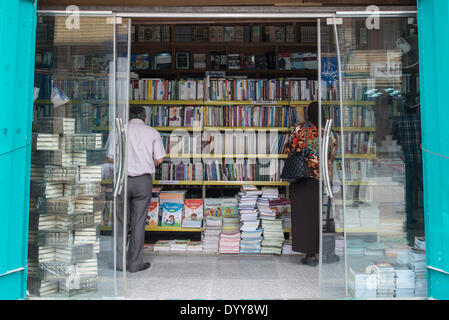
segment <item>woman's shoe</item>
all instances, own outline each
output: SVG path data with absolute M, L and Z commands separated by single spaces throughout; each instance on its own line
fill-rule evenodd
M 301 259 L 302 264 L 305 264 L 309 266 L 314 266 L 312 267 L 316 266 L 317 262 L 317 261 L 316 257 L 312 256 L 314 257 L 305 257 Z

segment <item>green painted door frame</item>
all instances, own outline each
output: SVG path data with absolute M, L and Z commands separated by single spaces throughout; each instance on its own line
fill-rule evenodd
M 0 99 L 1 103 L 0 132 L 0 201 L 1 205 L 0 216 L 0 299 L 24 299 L 26 295 L 28 230 L 29 188 L 32 128 L 34 72 L 36 25 L 36 0 L 2 0 L 0 4 Z
M 449 72 L 449 2 L 445 0 L 417 0 L 418 14 L 420 69 L 420 84 L 423 161 L 423 173 L 425 217 L 425 223 L 428 295 L 431 299 L 449 299 L 449 144 L 449 106 L 447 92 L 447 76 Z

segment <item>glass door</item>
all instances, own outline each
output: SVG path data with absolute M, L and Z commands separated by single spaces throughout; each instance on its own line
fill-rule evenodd
M 362 17 L 347 17 L 332 19 L 321 24 L 321 95 L 321 102 L 323 113 L 327 119 L 334 119 L 333 130 L 338 142 L 337 153 L 331 161 L 332 175 L 331 179 L 333 195 L 330 212 L 334 222 L 335 229 L 330 240 L 324 231 L 322 238 L 322 259 L 321 263 L 322 297 L 353 297 L 358 299 L 426 297 L 426 290 L 424 222 L 422 188 L 421 138 L 419 92 L 419 66 L 416 18 L 407 16 L 386 17 L 379 14 Z M 324 254 L 332 250 L 341 258 L 339 262 L 327 263 Z M 325 47 L 328 32 L 323 27 L 332 27 L 329 47 Z M 325 186 L 327 168 L 322 180 Z M 323 141 L 328 141 L 325 130 Z M 326 77 L 337 74 L 332 80 Z
M 120 272 L 118 261 L 126 265 L 126 245 L 126 241 L 120 241 L 126 222 L 126 202 L 120 199 L 126 199 L 126 144 L 128 77 L 128 49 L 129 21 L 119 21 L 113 16 L 85 15 L 81 12 L 72 12 L 71 14 L 39 15 L 37 29 L 31 183 L 28 292 L 32 296 L 64 298 L 71 297 L 82 299 L 123 297 L 126 289 L 126 273 Z M 123 224 L 118 223 L 120 217 L 125 220 Z

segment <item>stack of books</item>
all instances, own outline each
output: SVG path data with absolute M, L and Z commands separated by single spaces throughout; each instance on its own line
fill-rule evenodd
M 427 291 L 426 268 L 426 252 L 423 250 L 414 247 L 410 247 L 408 253 L 408 264 L 411 269 L 415 272 L 415 296 L 422 297 L 427 295 Z
M 396 279 L 396 298 L 402 298 L 413 297 L 415 294 L 415 274 L 413 270 L 411 270 L 407 264 L 392 264 L 394 268 Z
M 347 255 L 350 256 L 363 256 L 364 254 L 364 249 L 366 245 L 364 241 L 360 239 L 349 239 L 351 240 L 347 240 Z M 345 220 L 347 219 L 345 216 Z
M 223 233 L 225 232 L 220 233 L 219 248 L 219 253 L 239 253 L 240 245 L 240 232 L 238 231 L 233 231 L 235 232 Z
M 170 252 L 184 252 L 187 250 L 187 246 L 190 241 L 191 240 L 172 240 L 170 244 Z
M 378 298 L 387 298 L 394 297 L 396 288 L 395 275 L 395 271 L 392 265 L 388 263 L 380 263 L 375 265 L 376 274 L 377 286 L 376 294 Z
M 349 279 L 348 283 L 349 285 L 349 289 L 353 296 L 357 299 L 375 299 L 377 296 L 377 282 L 376 275 L 367 271 L 366 269 L 353 266 L 349 267 Z
M 203 245 L 201 241 L 189 241 L 189 243 L 187 245 L 186 251 L 189 252 L 202 252 L 203 250 Z
M 203 252 L 217 253 L 219 248 L 219 236 L 221 232 L 222 228 L 222 223 L 223 221 L 221 217 L 207 216 L 205 218 L 205 230 L 203 234 Z
M 281 212 L 277 207 L 280 203 L 276 200 L 280 200 L 279 196 L 279 192 L 277 188 L 269 188 L 263 187 L 261 196 L 257 200 L 257 206 L 259 213 L 261 219 L 274 220 L 280 216 Z
M 284 241 L 282 248 L 282 254 L 302 254 L 299 252 L 293 251 L 292 248 L 292 240 L 290 239 L 288 239 Z
M 171 240 L 159 240 L 154 244 L 153 249 L 153 251 L 164 252 L 170 252 Z
M 384 256 L 385 254 L 385 246 L 383 243 L 377 242 L 372 242 L 370 243 L 366 243 L 366 245 L 364 249 L 364 255 L 367 256 Z
M 261 231 L 259 227 L 260 223 L 256 206 L 258 197 L 262 193 L 255 185 L 242 185 L 240 192 L 236 196 L 238 202 L 238 207 L 240 215 L 240 221 L 241 223 L 240 228 L 242 240 L 241 241 L 241 253 L 260 253 L 260 235 Z
M 270 220 L 262 219 L 263 239 L 261 244 L 262 248 L 261 249 L 261 253 L 276 254 L 281 254 L 283 242 L 285 241 L 284 232 L 282 226 L 282 219 Z

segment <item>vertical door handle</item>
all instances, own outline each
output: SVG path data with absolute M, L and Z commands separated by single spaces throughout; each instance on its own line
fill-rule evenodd
M 120 194 L 122 186 L 123 166 L 123 143 L 122 122 L 121 118 L 117 117 L 115 120 L 116 124 L 115 132 L 116 136 L 116 140 L 118 143 L 118 156 L 115 158 L 118 160 L 118 164 L 117 175 L 115 178 L 114 195 L 114 197 L 117 197 L 119 193 Z
M 324 179 L 327 195 L 331 198 L 333 198 L 333 194 L 330 182 L 329 166 L 328 159 L 329 154 L 328 153 L 329 144 L 330 136 L 330 131 L 332 128 L 332 123 L 333 121 L 334 120 L 331 119 L 327 120 L 326 125 L 324 131 L 323 148 L 322 146 L 323 152 L 323 161 L 324 175 Z

